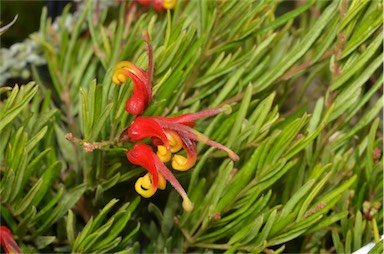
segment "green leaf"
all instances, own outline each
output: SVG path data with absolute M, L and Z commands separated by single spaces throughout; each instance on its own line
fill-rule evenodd
M 16 207 L 15 210 L 15 214 L 18 215 L 22 213 L 26 208 L 30 207 L 31 202 L 36 198 L 36 196 L 39 192 L 43 184 L 43 178 L 40 178 L 36 183 L 30 190 L 26 196 L 20 202 Z
M 353 136 L 353 135 L 371 122 L 378 114 L 383 107 L 382 101 L 384 100 L 384 96 L 382 96 L 382 97 L 378 99 L 371 109 L 363 115 L 359 121 L 355 124 L 351 130 L 349 130 L 347 134 L 343 135 L 335 141 L 332 145 L 334 149 L 336 149 L 341 145 L 348 139 Z
M 226 144 L 229 147 L 231 147 L 235 140 L 235 139 L 240 132 L 241 128 L 242 125 L 247 113 L 250 101 L 251 101 L 252 90 L 252 86 L 248 85 L 243 99 L 239 109 L 237 113 L 235 123 L 233 127 L 229 136 L 229 138 Z
M 315 182 L 315 181 L 316 180 L 312 179 L 308 181 L 294 194 L 283 208 L 281 213 L 279 219 L 285 218 L 293 210 L 303 197 L 305 197 L 307 194 L 311 189 Z M 300 213 L 299 212 L 298 219 L 300 215 Z
M 85 139 L 89 138 L 89 134 L 91 126 L 90 120 L 89 118 L 91 114 L 90 111 L 91 110 L 90 107 L 88 100 L 88 95 L 85 91 L 85 90 L 81 88 L 80 90 L 81 96 L 81 105 L 82 127 Z
M 44 137 L 48 129 L 48 128 L 46 125 L 44 128 L 40 130 L 37 134 L 28 141 L 26 145 L 26 150 L 28 154 Z
M 251 223 L 244 226 L 241 230 L 237 232 L 232 236 L 228 242 L 231 245 L 238 242 L 244 244 L 246 244 L 256 237 L 260 230 L 263 223 L 263 214 L 261 214 L 255 221 Z
M 92 231 L 93 223 L 93 217 L 91 217 L 83 229 L 78 235 L 72 247 L 72 251 L 75 251 L 79 249 L 81 244 L 85 239 Z
M 91 231 L 94 231 L 94 229 L 99 228 L 105 218 L 107 214 L 112 208 L 119 200 L 117 199 L 112 199 L 108 204 L 104 206 L 104 207 L 100 212 L 94 221 L 92 226 Z
M 235 85 L 239 85 L 240 79 L 245 70 L 245 68 L 239 68 L 230 78 L 226 84 L 222 86 L 222 88 L 211 105 L 213 106 L 211 107 L 215 107 L 225 99 L 230 92 L 234 89 Z M 248 85 L 247 91 L 249 90 L 249 86 Z M 251 87 L 250 90 L 252 91 Z
M 256 166 L 256 161 L 259 150 L 256 149 L 252 155 L 250 159 L 248 159 L 246 163 L 240 170 L 236 175 L 231 182 L 231 188 L 226 189 L 224 192 L 223 197 L 219 202 L 216 208 L 217 211 L 222 211 L 227 205 L 233 201 L 233 200 L 240 192 L 246 185 L 249 181 L 254 173 L 254 170 Z
M 347 217 L 348 215 L 348 211 L 344 211 L 337 214 L 334 214 L 323 219 L 316 225 L 312 227 L 311 227 L 309 231 L 307 231 L 308 234 L 316 232 L 329 226 L 342 219 Z
M 334 245 L 336 249 L 336 252 L 339 253 L 345 253 L 344 248 L 340 240 L 340 238 L 338 232 L 335 230 L 330 231 L 332 232 L 332 237 Z
M 128 221 L 131 217 L 131 213 L 127 212 L 125 212 L 125 213 L 122 218 L 121 218 L 116 222 L 115 223 L 110 230 L 111 233 L 105 238 L 97 243 L 92 249 L 96 251 L 97 250 L 102 249 L 106 249 L 109 247 L 108 244 L 113 241 L 115 240 L 116 242 L 116 247 L 120 241 L 116 241 L 115 238 L 118 239 L 120 238 L 116 238 L 120 233 L 127 225 Z
M 32 81 L 25 86 L 21 87 L 19 92 L 18 86 L 15 86 L 12 90 L 11 94 L 3 108 L 0 112 L 0 131 L 8 124 L 16 118 L 20 113 L 28 104 L 36 93 L 38 88 Z M 22 95 L 22 99 L 20 98 Z
M 330 87 L 330 91 L 333 91 L 337 89 L 343 85 L 354 75 L 360 72 L 364 67 L 365 69 L 367 64 L 377 51 L 381 44 L 382 46 L 382 41 L 381 39 L 383 35 L 381 32 L 375 39 L 367 48 L 358 58 L 354 59 L 353 64 L 351 62 L 351 66 L 348 66 L 348 68 L 343 68 L 342 75 L 338 76 L 338 77 L 333 83 Z
M 66 222 L 66 228 L 67 238 L 71 245 L 72 243 L 73 245 L 75 238 L 75 217 L 73 212 L 71 211 L 73 210 L 69 210 Z
M 378 118 L 377 117 L 373 123 L 372 124 L 369 133 L 368 139 L 366 159 L 365 168 L 366 175 L 368 180 L 370 180 L 374 170 L 374 162 L 373 153 L 375 146 L 375 141 L 377 133 L 377 129 L 378 129 L 380 123 L 380 119 Z
M 338 187 L 336 188 L 332 191 L 326 194 L 321 200 L 323 202 L 326 204 L 327 204 L 333 200 L 337 197 L 343 192 L 347 190 L 355 181 L 357 177 L 357 175 L 354 175 L 351 177 L 346 181 Z
M 37 206 L 41 201 L 43 199 L 55 178 L 59 176 L 60 174 L 61 167 L 62 165 L 60 161 L 56 161 L 56 162 L 49 166 L 44 173 L 42 177 L 42 182 L 41 186 L 35 196 L 33 200 L 33 205 Z
M 37 249 L 42 249 L 54 242 L 56 240 L 56 236 L 38 236 L 34 241 L 37 247 Z
M 14 233 L 20 237 L 22 237 L 26 235 L 27 231 L 31 226 L 32 223 L 31 223 L 34 218 L 36 214 L 36 208 L 33 206 L 31 206 L 27 214 L 24 214 L 23 218 L 19 223 L 17 226 L 16 230 L 13 231 Z M 4 212 L 5 209 L 1 211 Z M 2 215 L 3 217 L 3 214 Z
M 76 167 L 77 162 L 76 158 L 80 157 L 79 156 L 79 155 L 71 142 L 66 139 L 65 136 L 66 133 L 64 132 L 63 128 L 58 125 L 55 124 L 55 128 L 54 126 L 57 141 L 59 146 L 58 147 L 64 159 L 69 163 L 75 168 L 75 172 L 77 169 L 77 165 Z
M 296 62 L 307 52 L 316 40 L 321 34 L 329 20 L 333 18 L 337 9 L 338 2 L 332 2 L 324 11 L 317 21 L 302 39 L 292 50 L 285 54 L 285 56 L 281 60 L 278 65 L 275 66 L 258 80 L 255 84 L 255 91 L 259 92 L 263 91 L 269 87 L 274 81 L 282 75 Z
M 12 188 L 11 188 L 15 178 L 15 172 L 12 170 L 8 170 L 7 172 L 7 176 L 2 179 L 0 187 L 0 191 L 1 203 L 3 204 L 7 203 L 10 198 Z
M 110 229 L 114 222 L 114 218 L 109 219 L 109 220 L 99 228 L 85 237 L 84 241 L 82 241 L 79 245 L 79 251 L 84 252 L 88 252 L 92 249 L 94 245 L 102 236 L 106 235 L 106 232 Z
M 51 210 L 58 202 L 61 198 L 64 192 L 64 190 L 63 186 L 60 186 L 60 187 L 56 194 L 49 202 L 50 203 L 46 203 L 42 209 L 38 211 L 38 213 L 34 216 L 32 221 L 31 224 L 35 224 L 41 219 L 39 218 L 44 218 L 44 215 L 45 217 L 47 213 L 51 212 Z
M 307 197 L 304 201 L 302 206 L 301 206 L 297 216 L 297 221 L 303 217 L 307 211 L 308 208 L 311 203 L 316 196 L 323 187 L 328 180 L 332 174 L 332 172 L 330 172 L 322 178 L 319 183 L 315 186 Z M 314 178 L 313 180 L 315 180 Z
M 362 241 L 363 231 L 362 222 L 363 224 L 362 213 L 359 211 L 357 211 L 355 218 L 355 223 L 353 233 L 353 240 L 352 244 L 353 244 L 352 250 L 355 251 L 360 248 L 362 247 Z
M 99 117 L 96 121 L 96 125 L 94 126 L 91 134 L 94 139 L 96 139 L 100 133 L 103 127 L 104 128 L 105 128 L 105 124 L 111 112 L 113 107 L 113 103 L 110 103 L 105 107 L 103 111 Z
M 270 231 L 277 218 L 276 213 L 277 215 L 277 210 L 273 210 L 269 216 L 267 221 L 259 235 L 257 237 L 255 241 L 255 246 L 258 246 L 262 244 L 268 237 Z
M 346 57 L 354 51 L 363 43 L 366 42 L 369 37 L 383 25 L 383 23 L 382 6 L 380 10 L 380 8 L 378 8 L 372 12 L 366 13 L 366 15 L 359 24 L 356 28 L 352 35 L 352 36 L 348 41 L 342 53 L 342 58 Z

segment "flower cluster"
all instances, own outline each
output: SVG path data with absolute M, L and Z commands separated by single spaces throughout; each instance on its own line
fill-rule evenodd
M 176 5 L 177 1 L 178 0 L 138 0 L 139 3 L 145 6 L 151 6 L 151 5 L 158 11 L 163 11 L 169 9 L 174 9 Z
M 135 142 L 134 147 L 127 154 L 127 158 L 131 163 L 145 168 L 148 172 L 147 174 L 137 180 L 135 187 L 136 191 L 141 195 L 146 198 L 153 196 L 158 189 L 165 189 L 167 180 L 175 188 L 183 199 L 183 208 L 187 211 L 193 210 L 193 205 L 183 188 L 170 170 L 164 164 L 170 162 L 172 168 L 179 171 L 186 171 L 195 165 L 197 158 L 197 150 L 196 143 L 197 141 L 217 148 L 227 153 L 230 158 L 236 162 L 240 158 L 230 149 L 210 139 L 205 135 L 194 129 L 195 124 L 195 120 L 206 117 L 216 115 L 224 111 L 224 108 L 207 110 L 196 113 L 185 114 L 173 117 L 153 116 L 140 116 L 151 103 L 152 90 L 153 54 L 148 35 L 145 32 L 143 36 L 147 46 L 148 56 L 148 67 L 147 72 L 130 62 L 124 61 L 117 64 L 114 71 L 112 79 L 117 86 L 122 84 L 131 78 L 134 86 L 132 96 L 127 100 L 126 107 L 126 111 L 136 116 L 133 122 L 122 133 L 120 137 L 120 141 L 125 142 Z M 145 140 L 145 139 L 150 138 L 152 145 L 156 147 L 156 153 L 152 148 L 152 146 L 138 142 Z

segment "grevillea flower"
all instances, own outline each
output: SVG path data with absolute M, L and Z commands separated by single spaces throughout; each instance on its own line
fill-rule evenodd
M 158 11 L 163 11 L 167 9 L 174 9 L 176 5 L 177 1 L 178 0 L 139 0 L 137 1 L 143 5 L 148 6 L 153 5 L 154 9 Z
M 3 247 L 7 254 L 16 253 L 22 253 L 22 252 L 16 243 L 12 236 L 11 230 L 4 226 L 0 226 L 0 243 Z
M 139 67 L 132 63 L 128 61 L 124 61 L 120 62 L 115 66 L 113 75 L 112 80 L 116 85 L 120 85 L 126 82 L 128 78 L 132 79 L 134 85 L 133 90 L 131 97 L 127 100 L 126 105 L 126 111 L 134 115 L 140 115 L 149 105 L 151 101 L 152 93 L 152 87 L 153 61 L 153 53 L 152 48 L 150 44 L 149 37 L 148 33 L 143 33 L 143 37 L 146 43 L 148 54 L 148 67 L 147 71 L 145 71 Z
M 135 185 L 135 188 L 138 193 L 144 197 L 150 197 L 156 192 L 157 188 L 165 189 L 166 181 L 170 182 L 172 186 L 176 189 L 183 199 L 182 205 L 185 210 L 189 212 L 193 209 L 193 205 L 183 188 L 175 177 L 163 163 L 157 155 L 155 154 L 150 146 L 143 144 L 137 144 L 127 153 L 127 157 L 130 162 L 136 165 L 142 166 L 148 170 L 148 172 L 145 176 L 138 179 Z
M 157 146 L 157 154 L 161 161 L 166 162 L 170 161 L 172 157 L 172 167 L 177 170 L 181 171 L 185 171 L 191 168 L 195 164 L 197 157 L 196 141 L 201 142 L 220 149 L 227 153 L 231 159 L 237 161 L 239 158 L 233 151 L 223 145 L 211 140 L 205 135 L 193 129 L 195 123 L 193 122 L 197 119 L 214 115 L 224 111 L 224 109 L 215 109 L 203 111 L 198 113 L 186 114 L 174 117 L 161 117 L 139 116 L 133 121 L 127 131 L 128 138 L 135 142 L 140 141 L 150 136 L 153 144 Z M 171 155 L 176 153 L 182 149 L 186 150 L 186 157 L 179 154 Z

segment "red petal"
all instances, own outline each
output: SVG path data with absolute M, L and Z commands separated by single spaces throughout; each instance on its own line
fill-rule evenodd
M 159 11 L 163 11 L 165 10 L 162 5 L 163 0 L 154 0 L 153 5 L 155 9 L 155 10 Z
M 133 149 L 128 152 L 127 155 L 128 160 L 133 164 L 140 166 L 146 169 L 152 175 L 153 179 L 153 187 L 156 188 L 158 187 L 158 173 L 156 165 L 153 154 L 155 155 L 151 147 L 147 145 L 143 144 L 136 144 L 133 148 Z
M 152 0 L 138 0 L 139 3 L 146 6 L 151 5 Z
M 126 105 L 126 111 L 134 115 L 138 115 L 140 114 L 149 106 L 151 99 L 152 94 L 151 93 L 151 86 L 148 82 L 147 73 L 141 69 L 137 67 L 140 70 L 135 70 L 136 72 L 140 72 L 140 75 L 137 75 L 131 71 L 125 70 L 127 75 L 133 80 L 134 87 L 133 88 L 133 92 L 130 98 L 127 100 Z M 149 87 L 150 89 L 147 88 Z
M 130 62 L 126 61 L 121 62 L 116 65 L 112 79 L 115 84 L 119 85 L 125 82 L 128 75 L 132 80 L 134 85 L 133 90 L 131 97 L 127 100 L 126 105 L 126 111 L 136 116 L 142 114 L 146 110 L 149 105 L 151 101 L 152 95 L 152 85 L 153 63 L 153 52 L 152 48 L 150 44 L 149 36 L 147 32 L 142 34 L 145 41 L 148 53 L 148 67 L 147 72 Z
M 166 149 L 170 149 L 170 147 L 169 142 L 163 128 L 154 120 L 154 118 L 149 117 L 139 116 L 132 122 L 128 130 L 128 136 L 134 141 L 139 141 L 144 139 L 148 137 L 155 137 L 159 139 L 164 143 L 162 144 L 168 148 Z

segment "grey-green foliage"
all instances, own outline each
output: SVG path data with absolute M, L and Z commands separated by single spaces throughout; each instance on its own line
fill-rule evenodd
M 256 252 L 281 251 L 318 253 L 330 247 L 339 252 L 351 252 L 374 240 L 382 233 L 382 191 L 381 126 L 382 95 L 377 91 L 383 84 L 382 67 L 382 5 L 377 1 L 356 1 L 309 1 L 290 10 L 284 1 L 182 1 L 175 10 L 161 13 L 143 9 L 129 2 L 100 12 L 97 23 L 91 0 L 78 15 L 72 27 L 67 27 L 65 21 L 69 11 L 68 6 L 58 21 L 59 29 L 54 31 L 43 10 L 39 36 L 32 37 L 44 46 L 51 82 L 36 72 L 35 78 L 42 84 L 0 89 L 7 97 L 0 104 L 0 145 L 2 217 L 17 236 L 24 251 L 119 252 L 183 252 L 235 251 Z M 132 186 L 143 170 L 128 164 L 124 155 L 131 146 L 118 143 L 118 137 L 134 118 L 124 111 L 125 103 L 132 90 L 132 82 L 117 87 L 110 82 L 114 65 L 121 60 L 129 60 L 146 70 L 147 56 L 141 34 L 148 29 L 154 51 L 155 66 L 153 85 L 153 102 L 144 115 L 173 115 L 231 104 L 232 113 L 198 121 L 196 127 L 212 139 L 230 147 L 240 156 L 240 162 L 232 162 L 221 152 L 202 144 L 198 144 L 199 160 L 190 172 L 176 175 L 185 187 L 195 206 L 191 213 L 182 212 L 180 198 L 169 186 L 166 192 L 156 194 L 150 201 L 140 201 Z M 87 153 L 82 148 L 89 144 L 101 144 L 102 149 Z M 72 143 L 64 138 L 69 131 L 75 137 Z

